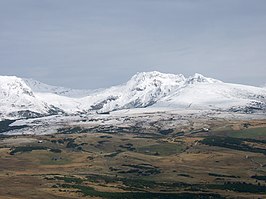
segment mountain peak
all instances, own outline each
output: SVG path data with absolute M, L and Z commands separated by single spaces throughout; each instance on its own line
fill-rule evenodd
M 134 75 L 130 80 L 131 81 L 137 82 L 139 83 L 147 81 L 169 81 L 180 82 L 185 80 L 185 78 L 182 74 L 174 75 L 176 74 L 171 74 L 163 73 L 156 71 L 153 71 L 149 72 L 140 72 Z
M 188 84 L 201 83 L 221 83 L 222 81 L 215 79 L 206 77 L 201 74 L 197 73 L 196 73 L 192 76 L 188 77 L 186 81 Z
M 1 99 L 5 98 L 7 96 L 11 96 L 13 95 L 18 97 L 19 99 L 20 94 L 25 94 L 30 96 L 34 96 L 34 95 L 30 87 L 26 85 L 24 81 L 22 79 L 15 76 L 0 76 L 0 92 Z
M 0 76 L 0 106 L 1 110 L 0 115 L 4 116 L 23 111 L 29 111 L 47 115 L 52 111 L 57 112 L 63 111 L 67 113 L 88 112 L 92 111 L 103 112 L 108 112 L 121 109 L 140 108 L 151 106 L 181 107 L 202 108 L 216 108 L 229 109 L 232 107 L 244 107 L 248 105 L 252 102 L 257 104 L 255 108 L 264 111 L 266 106 L 265 101 L 266 98 L 265 89 L 240 85 L 223 83 L 218 80 L 206 77 L 198 73 L 186 78 L 181 74 L 168 74 L 155 71 L 150 72 L 143 72 L 135 74 L 127 83 L 98 91 L 93 92 L 69 89 L 47 85 L 31 79 L 23 79 L 13 76 Z
M 147 92 L 148 90 L 153 91 L 157 90 L 159 89 L 163 91 L 168 90 L 166 91 L 171 90 L 181 85 L 186 79 L 183 75 L 179 75 L 162 73 L 157 71 L 154 71 L 150 72 L 141 72 L 134 75 L 127 83 L 127 87 L 131 90 L 143 91 Z
M 15 76 L 0 76 L 0 103 L 1 111 L 0 116 L 9 117 L 13 118 L 14 117 L 23 117 L 27 115 L 27 117 L 34 116 L 41 114 L 47 114 L 53 109 L 44 102 L 38 99 L 37 99 L 35 95 L 31 89 L 22 79 Z

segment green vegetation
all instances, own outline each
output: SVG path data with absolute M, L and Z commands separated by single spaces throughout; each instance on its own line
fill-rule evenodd
M 123 145 L 119 145 L 120 148 L 129 150 L 130 151 L 135 151 L 136 149 L 137 148 L 133 147 L 133 144 L 129 143 Z
M 258 143 L 262 144 L 261 143 L 265 144 L 266 142 L 266 141 L 262 140 L 247 139 L 228 137 L 214 137 L 210 136 L 212 137 L 206 137 L 203 141 L 202 139 L 201 143 L 204 144 L 211 146 L 215 146 L 227 148 L 236 150 L 253 152 L 256 153 L 262 153 L 266 155 L 266 149 L 254 147 L 248 144 L 247 142 L 254 144 Z
M 107 135 L 103 135 L 99 137 L 103 139 L 105 139 L 103 138 L 110 139 L 112 138 L 112 136 Z
M 137 152 L 152 155 L 160 155 L 165 156 L 175 154 L 182 152 L 183 148 L 184 147 L 180 144 L 174 143 L 168 143 L 165 142 L 158 144 L 155 145 L 145 146 L 137 148 Z
M 261 180 L 266 182 L 266 176 L 259 176 L 255 175 L 255 176 L 250 177 L 256 179 L 258 180 Z
M 61 153 L 63 151 L 59 149 L 50 149 L 51 152 L 56 153 Z
M 98 144 L 102 145 L 103 144 L 109 142 L 108 140 L 101 140 L 97 142 L 99 143 Z
M 266 193 L 266 186 L 257 185 L 249 183 L 243 182 L 226 182 L 223 184 L 217 184 L 207 185 L 208 188 L 213 189 L 217 189 L 228 190 L 240 192 L 257 193 Z
M 238 176 L 230 175 L 220 174 L 212 173 L 208 173 L 208 175 L 216 177 L 221 177 L 234 178 L 241 178 Z
M 19 153 L 28 152 L 39 150 L 48 150 L 53 153 L 60 153 L 63 151 L 60 149 L 55 148 L 51 148 L 44 146 L 36 146 L 32 145 L 34 146 L 19 146 L 11 149 L 10 154 L 11 155 L 16 155 L 14 154 L 21 152 Z
M 160 169 L 151 165 L 144 164 L 140 165 L 132 165 L 124 164 L 121 166 L 129 167 L 130 169 L 126 171 L 120 171 L 117 173 L 128 173 L 126 174 L 133 173 L 137 175 L 146 176 L 147 176 L 159 174 L 161 172 Z
M 181 174 L 177 174 L 177 176 L 187 177 L 192 178 L 193 178 L 193 177 L 187 174 L 185 174 L 179 173 Z
M 102 192 L 98 191 L 91 187 L 79 185 L 74 185 L 64 184 L 60 186 L 63 188 L 70 188 L 77 189 L 83 194 L 86 196 L 96 197 L 100 197 L 110 199 L 137 199 L 141 198 L 152 199 L 156 198 L 163 199 L 175 199 L 179 198 L 186 199 L 199 199 L 197 198 L 203 199 L 216 198 L 218 199 L 223 198 L 225 198 L 218 194 L 197 193 L 162 193 L 142 192 Z
M 265 127 L 263 128 L 253 128 L 245 129 L 237 131 L 234 131 L 230 132 L 229 136 L 232 137 L 241 138 L 245 138 L 262 139 L 260 138 L 266 139 L 266 129 Z
M 69 134 L 82 133 L 87 132 L 87 130 L 80 127 L 72 127 L 72 128 L 70 127 L 68 128 L 60 128 L 56 131 L 59 133 L 65 134 Z
M 30 152 L 34 150 L 45 150 L 49 149 L 47 147 L 39 146 L 21 146 L 17 147 L 10 152 L 10 155 L 14 155 L 19 152 Z
M 71 150 L 78 151 L 82 151 L 83 149 L 82 145 L 77 144 L 75 143 L 75 139 L 69 138 L 63 140 L 69 143 L 66 144 L 66 148 L 73 149 Z
M 60 153 L 60 154 L 51 153 L 47 151 L 46 153 L 37 153 L 32 155 L 36 157 L 35 159 L 38 160 L 40 165 L 65 165 L 71 163 L 71 158 L 65 154 Z
M 82 179 L 74 177 L 65 177 L 56 176 L 53 178 L 45 178 L 48 180 L 54 180 L 52 179 L 62 180 L 69 184 L 57 184 L 63 188 L 72 188 L 77 189 L 85 195 L 97 197 L 110 198 L 133 198 L 137 197 L 152 198 L 172 198 L 182 196 L 186 197 L 186 195 L 179 194 L 173 193 L 174 194 L 164 193 L 140 192 L 140 191 L 149 189 L 158 188 L 171 188 L 175 189 L 186 188 L 186 190 L 204 192 L 204 190 L 208 189 L 229 190 L 237 192 L 258 193 L 266 193 L 266 186 L 258 184 L 254 184 L 243 182 L 226 182 L 222 184 L 190 184 L 181 182 L 169 183 L 156 182 L 151 180 L 138 179 L 132 178 L 133 179 L 117 177 L 98 175 L 91 175 L 86 177 L 86 179 Z M 97 191 L 93 188 L 82 185 L 84 181 L 96 182 L 98 183 L 103 181 L 107 183 L 121 182 L 132 191 L 137 191 L 135 192 L 125 192 L 121 193 L 115 192 L 103 192 Z M 208 195 L 203 194 L 202 197 L 197 198 L 210 198 L 216 196 L 221 199 L 221 196 L 212 194 Z M 188 192 L 188 196 L 193 198 L 197 196 Z M 135 193 L 132 195 L 130 194 Z M 127 190 L 127 188 L 124 189 Z
M 74 177 L 69 177 L 65 176 L 63 177 L 59 176 L 55 176 L 54 179 L 61 180 L 62 180 L 67 183 L 74 183 L 79 184 L 83 182 L 83 179 Z
M 163 135 L 167 135 L 172 133 L 174 130 L 172 129 L 168 129 L 164 130 L 160 130 L 159 133 Z
M 66 146 L 66 148 L 70 148 L 74 149 L 80 145 L 76 144 L 74 140 L 72 140 L 68 142 Z
M 113 152 L 109 154 L 104 155 L 104 157 L 108 157 L 111 158 L 116 156 L 122 152 L 121 150 L 117 150 L 116 152 Z
M 170 183 L 162 182 L 158 182 L 140 177 L 136 178 L 130 178 L 113 176 L 101 175 L 90 175 L 86 177 L 88 181 L 96 183 L 99 183 L 103 181 L 106 183 L 122 182 L 125 186 L 129 188 L 129 190 L 137 190 L 142 189 L 146 190 L 148 188 L 155 188 L 162 187 L 175 188 L 173 189 L 180 188 L 184 188 L 192 186 L 192 184 L 180 182 L 174 182 Z
M 0 133 L 6 132 L 12 130 L 21 129 L 27 127 L 27 125 L 15 126 L 8 126 L 17 120 L 3 120 L 5 121 L 0 121 Z
M 126 178 L 114 176 L 100 175 L 89 175 L 88 177 L 87 175 L 87 180 L 91 182 L 99 182 L 103 181 L 106 183 L 122 182 L 125 186 L 130 187 L 130 190 L 152 188 L 154 188 L 161 185 L 165 185 L 164 184 L 155 182 L 156 181 L 142 179 L 138 178 Z

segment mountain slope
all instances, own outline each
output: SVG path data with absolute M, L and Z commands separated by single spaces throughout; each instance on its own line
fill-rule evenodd
M 91 109 L 97 110 L 99 112 L 107 112 L 115 110 L 133 108 L 144 108 L 149 106 L 158 107 L 187 108 L 185 109 L 212 109 L 228 111 L 240 111 L 244 112 L 261 111 L 266 111 L 266 94 L 265 89 L 249 86 L 234 84 L 222 83 L 224 82 L 214 79 L 205 77 L 202 75 L 196 73 L 195 75 L 186 78 L 182 75 L 165 74 L 157 72 L 149 72 L 147 73 L 139 73 L 132 77 L 126 84 L 108 89 L 89 97 L 83 98 L 81 104 L 87 106 L 91 105 Z M 88 102 L 93 104 L 85 104 Z
M 87 96 L 91 94 L 96 91 L 88 90 L 74 89 L 62 87 L 48 85 L 41 82 L 37 81 L 33 79 L 23 78 L 23 81 L 31 88 L 34 93 L 51 93 L 62 96 L 78 98 Z
M 100 112 L 106 112 L 114 110 L 122 109 L 135 108 L 141 108 L 153 105 L 160 99 L 168 95 L 175 90 L 185 81 L 185 77 L 182 75 L 165 74 L 161 73 L 154 71 L 156 72 L 145 72 L 139 73 L 133 76 L 126 84 L 112 87 L 82 99 L 81 102 L 84 110 L 90 106 L 89 110 L 96 110 Z
M 174 93 L 161 99 L 155 106 L 160 107 L 171 107 L 175 108 L 196 109 L 218 109 L 223 110 L 234 111 L 251 112 L 257 110 L 266 111 L 266 94 L 265 90 L 260 88 L 249 86 L 234 84 L 225 83 L 219 82 L 194 82 L 194 83 L 186 85 Z
M 7 116 L 21 117 L 22 113 L 29 112 L 37 115 L 57 114 L 57 112 L 63 112 L 71 114 L 78 113 L 102 113 L 124 109 L 152 107 L 166 107 L 174 109 L 209 110 L 238 111 L 247 113 L 260 112 L 266 112 L 266 90 L 263 88 L 234 84 L 225 83 L 215 79 L 209 78 L 199 74 L 196 74 L 187 78 L 182 75 L 166 74 L 154 71 L 155 72 L 144 72 L 134 75 L 127 83 L 102 90 L 92 91 L 69 89 L 47 85 L 34 80 L 22 79 L 15 77 L 0 76 L 0 105 L 2 117 Z
M 32 91 L 25 83 L 22 79 L 12 76 L 0 76 L 0 106 L 1 110 L 0 114 L 0 118 L 7 117 L 33 117 L 37 116 L 50 114 L 56 112 L 57 110 L 55 107 L 51 106 L 44 102 L 36 98 L 36 97 Z

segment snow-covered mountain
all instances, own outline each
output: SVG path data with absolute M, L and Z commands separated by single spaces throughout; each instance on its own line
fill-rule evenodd
M 83 98 L 81 102 L 83 109 L 89 108 L 91 110 L 96 110 L 99 112 L 107 112 L 115 110 L 123 109 L 136 108 L 142 108 L 150 106 L 156 103 L 160 99 L 168 95 L 178 89 L 183 83 L 187 79 L 182 75 L 178 75 L 159 73 L 161 72 L 146 72 L 138 73 L 131 78 L 128 82 L 122 85 L 116 86 L 109 88 L 90 96 Z
M 266 111 L 266 93 L 265 89 L 257 87 L 241 85 L 237 84 L 224 83 L 220 81 L 213 80 L 209 81 L 197 81 L 191 82 L 188 77 L 187 83 L 182 87 L 175 92 L 159 100 L 155 106 L 158 107 L 167 107 L 189 109 L 208 109 L 217 110 L 238 111 L 242 112 L 251 113 L 255 111 Z
M 24 79 L 13 77 L 0 76 L 0 105 L 2 117 L 9 116 L 16 112 L 27 111 L 37 113 L 41 115 L 46 114 L 56 114 L 63 111 L 70 114 L 75 113 L 91 113 L 95 112 L 102 113 L 124 109 L 152 107 L 155 108 L 162 107 L 166 107 L 174 109 L 192 109 L 196 110 L 201 109 L 208 110 L 237 111 L 249 113 L 257 111 L 266 112 L 266 92 L 265 88 L 255 87 L 236 84 L 230 84 L 198 74 L 186 78 L 182 75 L 166 74 L 154 71 L 155 72 L 146 72 L 138 73 L 131 78 L 127 83 L 102 90 L 94 91 L 68 89 L 60 87 L 50 86 L 34 80 Z
M 81 100 L 81 106 L 84 111 L 90 106 L 90 110 L 96 110 L 99 112 L 107 112 L 115 110 L 134 108 L 144 108 L 149 106 L 158 107 L 163 107 L 187 109 L 211 109 L 227 111 L 237 111 L 249 113 L 256 111 L 266 111 L 266 94 L 265 90 L 258 87 L 247 86 L 243 85 L 224 83 L 216 79 L 208 78 L 196 73 L 196 74 L 187 78 L 180 74 L 179 75 L 167 74 L 156 72 L 144 72 L 134 75 L 126 84 L 110 88 L 91 96 L 86 97 Z
M 14 76 L 1 76 L 0 79 L 0 118 L 27 117 L 34 117 L 42 115 L 49 115 L 47 114 L 57 113 L 58 109 L 38 99 L 32 91 L 30 87 L 28 87 L 22 79 Z
M 96 91 L 88 90 L 74 89 L 62 87 L 56 86 L 47 85 L 47 84 L 37 81 L 33 79 L 25 78 L 21 79 L 31 88 L 33 92 L 40 93 L 51 93 L 62 96 L 71 97 L 77 98 L 84 97 L 91 94 Z

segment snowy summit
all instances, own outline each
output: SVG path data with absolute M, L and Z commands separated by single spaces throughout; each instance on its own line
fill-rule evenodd
M 167 74 L 155 71 L 151 72 L 144 72 L 138 73 L 132 77 L 129 81 L 124 84 L 100 90 L 93 91 L 87 90 L 78 90 L 52 86 L 30 79 L 24 79 L 12 76 L 0 76 L 0 118 L 7 118 L 35 117 L 43 115 L 59 114 L 94 113 L 104 113 L 116 110 L 138 108 L 155 107 L 166 107 L 174 109 L 191 109 L 196 110 L 207 109 L 223 111 L 238 111 L 246 113 L 261 112 L 266 112 L 266 91 L 264 88 L 235 84 L 225 83 L 219 80 L 206 77 L 200 74 L 196 74 L 187 78 L 180 74 Z

